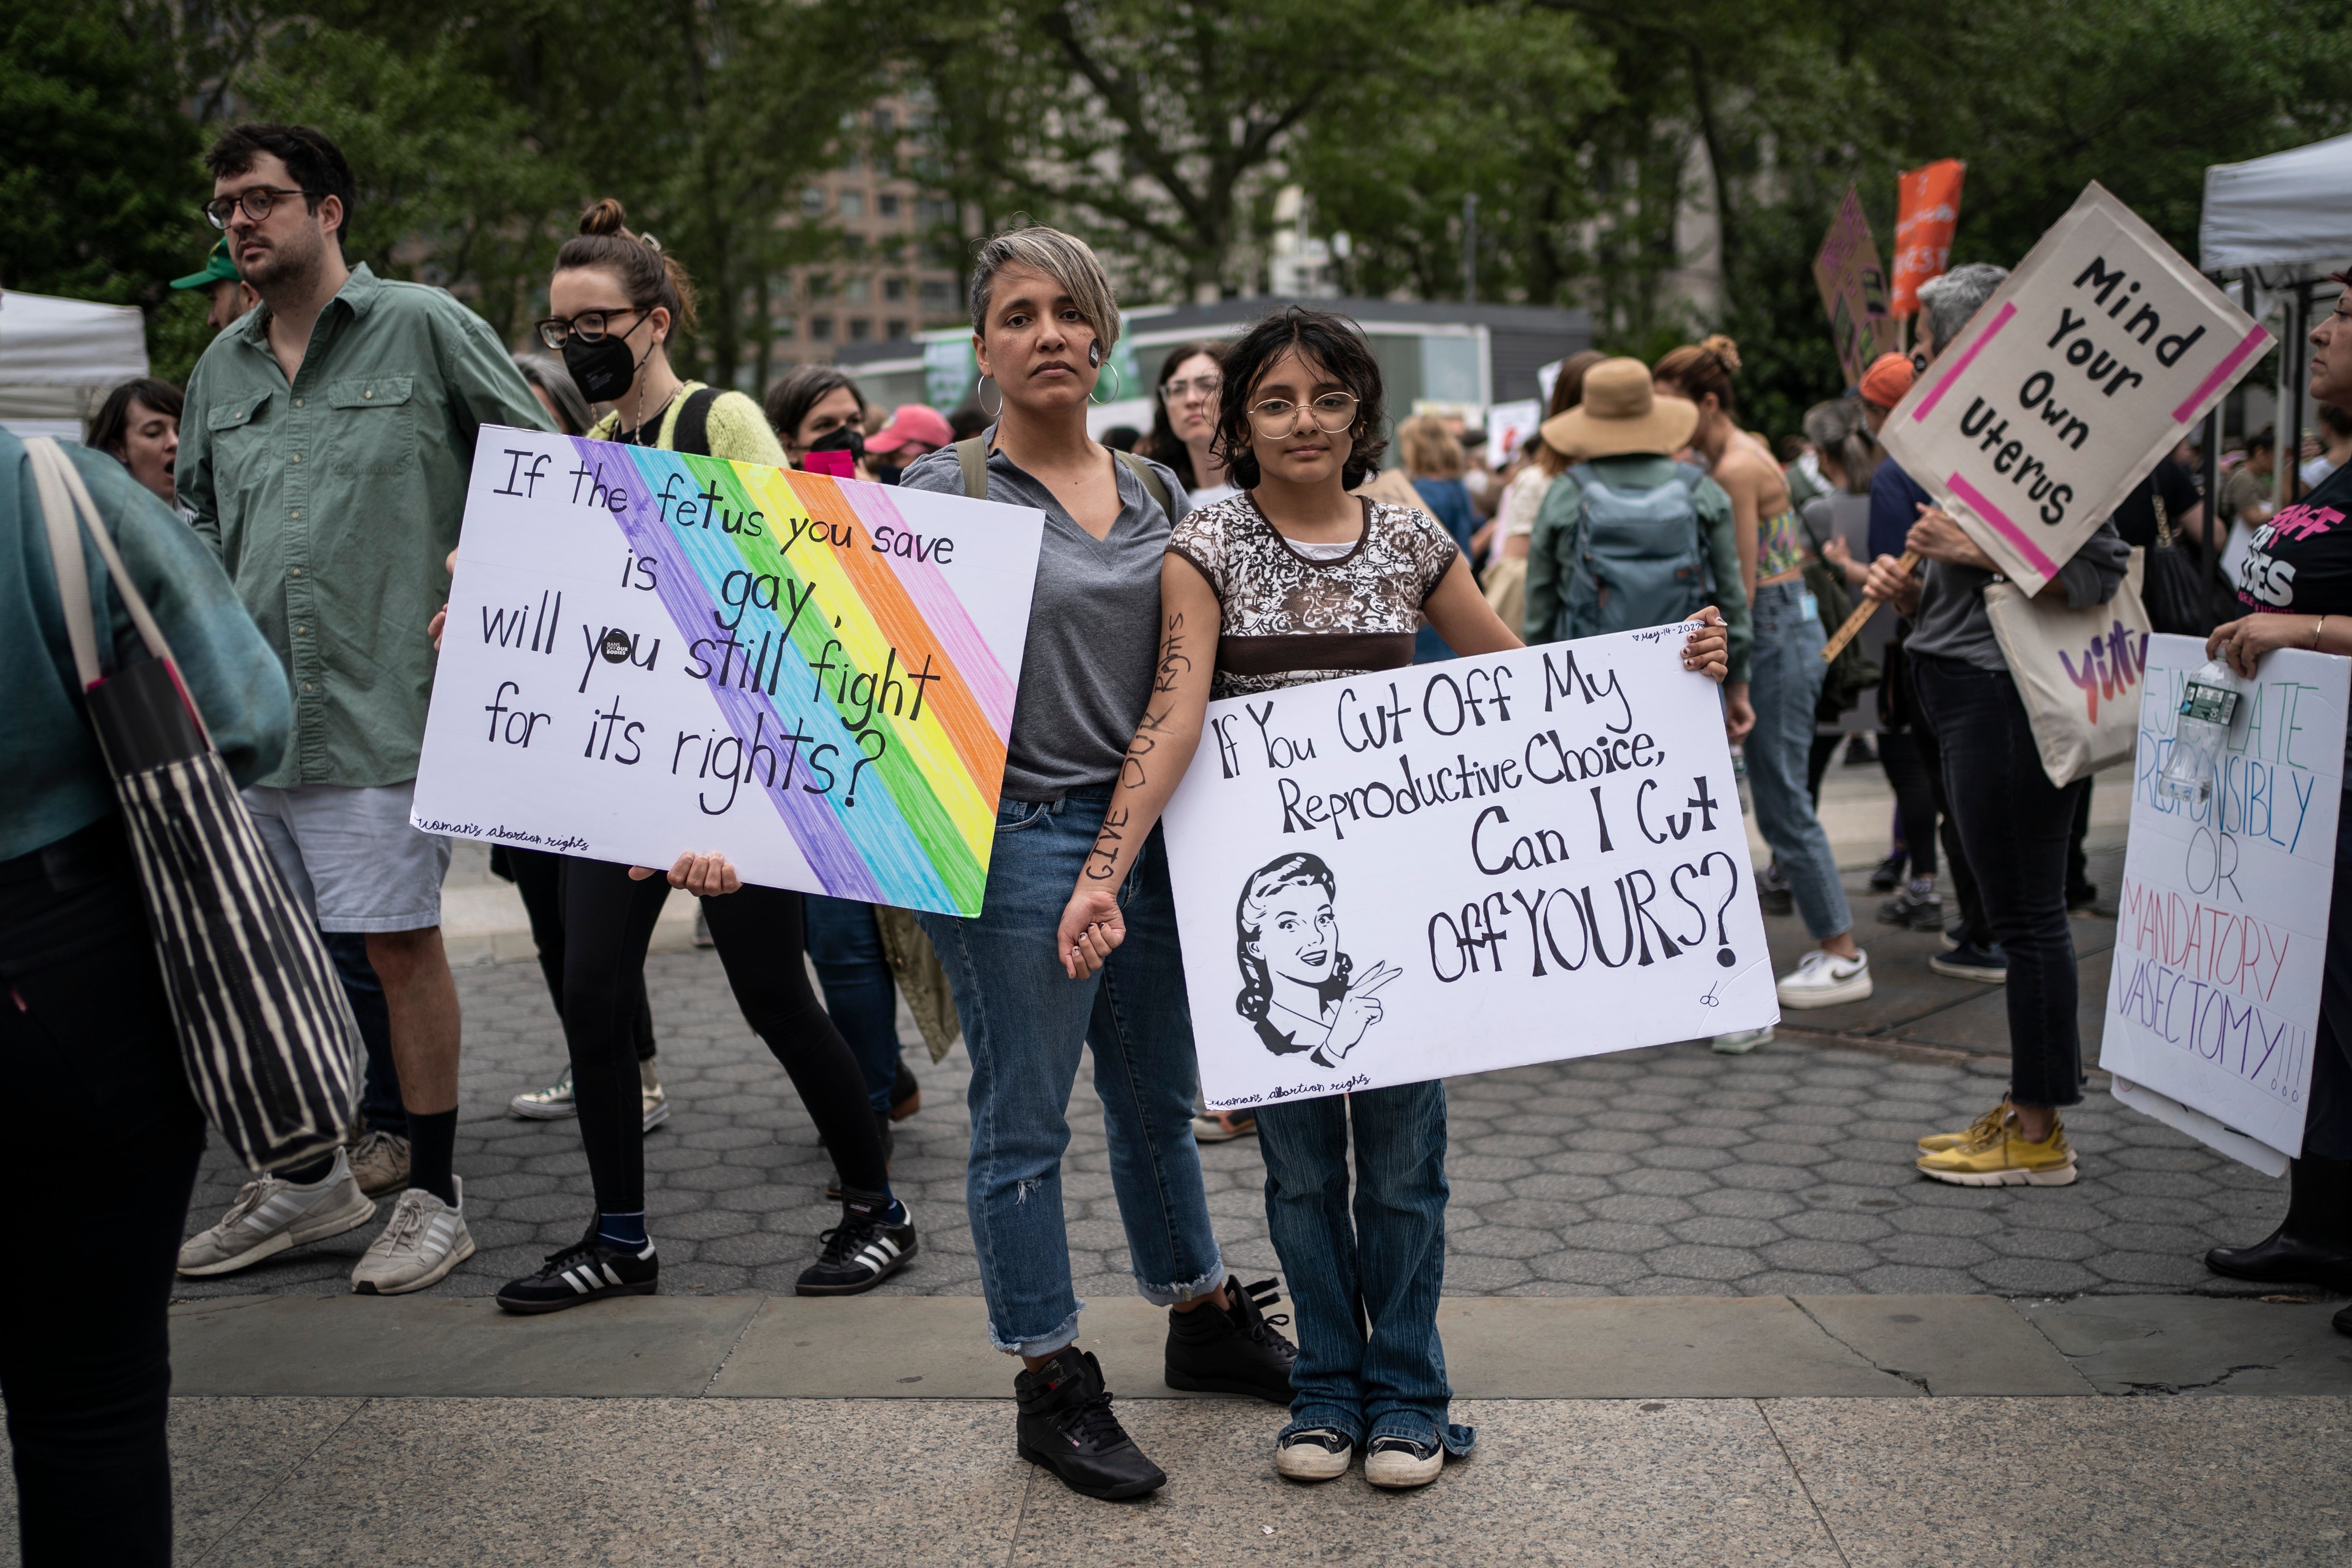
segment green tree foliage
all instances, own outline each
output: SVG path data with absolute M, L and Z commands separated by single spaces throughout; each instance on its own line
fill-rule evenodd
M 44 4 L 12 5 L 0 19 L 0 286 L 114 302 L 159 303 L 169 278 L 191 270 L 210 241 L 191 229 L 204 192 L 192 165 L 194 133 L 173 100 L 169 18 L 153 5 L 120 0 L 45 0 Z
M 933 154 L 938 179 L 994 224 L 1019 209 L 1088 235 L 1124 258 L 1139 282 L 1186 297 L 1215 293 L 1232 279 L 1260 200 L 1295 138 L 1315 117 L 1342 112 L 1360 88 L 1403 68 L 1403 50 L 1421 37 L 1428 5 L 1418 0 L 1017 0 L 978 9 L 960 0 L 898 0 L 888 27 L 895 47 L 935 105 Z

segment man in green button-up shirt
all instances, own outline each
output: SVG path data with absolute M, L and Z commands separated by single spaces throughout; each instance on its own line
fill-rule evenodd
M 446 558 L 457 542 L 478 432 L 486 423 L 546 428 L 541 408 L 488 326 L 443 291 L 347 268 L 341 247 L 353 182 L 340 151 L 310 128 L 246 124 L 227 132 L 206 154 L 215 190 L 208 214 L 226 233 L 233 262 L 263 301 L 210 344 L 189 382 L 177 494 L 289 671 L 296 723 L 282 763 L 246 795 L 273 855 L 327 932 L 362 932 L 383 988 L 411 1142 L 410 1188 L 352 1277 L 361 1293 L 397 1293 L 431 1286 L 473 1250 L 452 1170 L 459 1034 L 456 992 L 439 931 L 439 893 L 449 846 L 408 824 L 435 662 L 426 624 L 446 596 Z M 282 1172 L 282 1190 L 190 1243 L 182 1268 L 226 1273 L 289 1245 L 362 1225 L 373 1213 L 340 1153 L 320 1169 Z

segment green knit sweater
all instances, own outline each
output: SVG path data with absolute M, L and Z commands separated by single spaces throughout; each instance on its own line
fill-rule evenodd
M 714 457 L 781 468 L 788 466 L 782 447 L 758 404 L 741 392 L 722 392 L 710 405 L 708 421 L 709 452 Z M 673 447 L 677 424 L 688 398 L 707 384 L 689 380 L 682 384 L 661 418 L 655 445 L 665 449 Z M 592 439 L 611 440 L 617 438 L 619 413 L 615 409 L 598 421 L 587 434 Z

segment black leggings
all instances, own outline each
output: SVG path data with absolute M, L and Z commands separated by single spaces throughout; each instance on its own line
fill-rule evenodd
M 187 1089 L 138 885 L 112 820 L 0 867 L 0 1059 L 8 1069 L 9 1124 L 0 1142 L 0 1183 L 19 1195 L 53 1189 L 59 1171 L 73 1172 L 72 1209 L 65 1223 L 41 1227 L 42 1277 L 0 1293 L 0 1384 L 13 1451 L 22 1561 L 28 1568 L 159 1568 L 172 1560 L 171 1480 L 165 1424 L 171 1379 L 167 1315 L 175 1260 L 203 1141 L 203 1121 Z
M 1911 876 L 1933 879 L 1937 872 L 1936 785 L 1911 730 L 1882 731 L 1878 739 L 1881 766 L 1896 796 L 1897 808 Z
M 621 865 L 564 857 L 558 879 L 564 935 L 562 1011 L 582 1134 L 600 1212 L 627 1214 L 645 1208 L 642 1114 L 635 1027 L 646 947 L 670 889 L 661 875 L 633 882 Z M 887 1191 L 887 1170 L 880 1135 L 856 1059 L 811 988 L 803 958 L 803 898 L 799 892 L 747 885 L 736 893 L 705 900 L 703 908 L 714 943 L 747 1022 L 782 1065 L 821 1132 L 846 1186 L 868 1192 Z
M 1959 829 L 1952 816 L 1940 745 L 1934 729 L 1924 713 L 1925 703 L 1908 730 L 1928 777 L 1933 815 L 1928 821 L 1941 820 L 1941 846 L 1960 911 L 1959 940 L 1965 944 L 1990 946 L 1998 940 L 1987 917 L 1974 872 L 1963 849 Z M 1905 822 L 1906 844 L 1917 844 L 1927 836 L 1916 834 L 1906 812 Z M 1916 667 L 1906 659 L 1907 674 L 1916 690 Z
M 566 857 L 552 853 L 500 847 L 507 868 L 525 906 L 540 966 L 559 1015 L 562 1008 L 565 942 L 560 877 Z M 637 997 L 633 1034 L 636 1058 L 641 1061 L 653 1059 L 657 1050 L 641 963 L 636 972 Z

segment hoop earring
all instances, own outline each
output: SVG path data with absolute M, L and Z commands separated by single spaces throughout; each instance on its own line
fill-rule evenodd
M 1107 361 L 1101 368 L 1112 378 L 1114 388 L 1123 392 L 1117 364 L 1115 361 Z M 1106 406 L 1110 403 L 1119 400 L 1117 395 L 1108 399 L 1097 398 L 1090 393 L 1088 402 L 1096 406 Z M 1097 391 L 1100 388 L 1102 377 L 1098 375 Z
M 1000 418 L 1003 405 L 1002 390 L 1000 385 L 1000 399 L 998 408 L 992 412 L 987 408 L 982 389 L 993 380 L 993 376 L 982 376 L 973 393 L 975 403 L 986 417 L 992 423 Z

